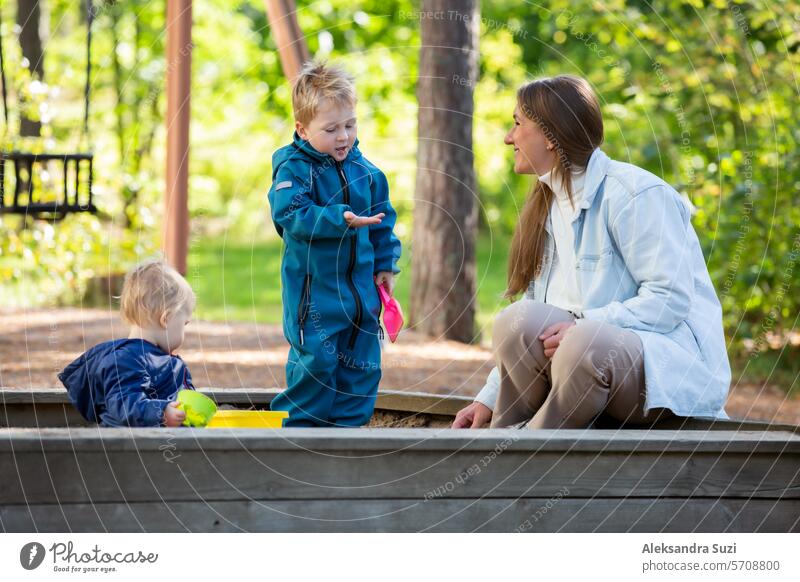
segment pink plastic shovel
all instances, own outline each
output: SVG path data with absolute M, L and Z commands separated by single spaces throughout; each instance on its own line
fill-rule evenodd
M 379 294 L 383 305 L 383 322 L 389 336 L 391 342 L 395 342 L 404 324 L 404 320 L 401 307 L 399 303 L 394 297 L 390 296 L 383 285 L 378 285 Z

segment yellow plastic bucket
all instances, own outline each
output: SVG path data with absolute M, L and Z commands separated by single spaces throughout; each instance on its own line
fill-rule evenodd
M 288 412 L 284 411 L 251 411 L 229 410 L 218 410 L 206 427 L 208 428 L 282 428 L 284 419 L 288 418 Z

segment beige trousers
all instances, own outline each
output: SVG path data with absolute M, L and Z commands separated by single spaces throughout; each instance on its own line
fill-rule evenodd
M 648 424 L 672 414 L 668 409 L 652 409 L 644 415 L 645 389 L 642 342 L 633 331 L 591 320 L 583 320 L 568 329 L 552 357 L 545 357 L 542 340 L 537 338 L 553 323 L 575 320 L 574 315 L 553 305 L 520 299 L 499 314 L 495 321 L 493 335 L 494 353 L 501 379 L 501 384 L 491 423 L 491 427 L 504 427 L 526 421 L 528 428 L 586 428 L 603 411 L 620 421 L 635 424 Z

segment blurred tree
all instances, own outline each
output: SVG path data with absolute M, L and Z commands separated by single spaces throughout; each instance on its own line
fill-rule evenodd
M 119 170 L 122 177 L 120 193 L 123 204 L 123 219 L 126 227 L 137 226 L 139 198 L 145 185 L 160 168 L 146 167 L 146 163 L 152 158 L 156 134 L 163 124 L 164 116 L 161 110 L 161 96 L 164 90 L 164 37 L 165 5 L 156 3 L 138 3 L 133 11 L 128 2 L 110 1 L 105 6 L 105 18 L 99 26 L 105 25 L 110 33 L 111 41 L 111 73 L 115 104 L 114 109 L 115 129 L 119 160 Z M 159 155 L 154 160 L 162 160 Z
M 28 0 L 18 0 L 16 21 L 19 28 L 19 41 L 22 55 L 33 78 L 40 82 L 44 81 L 44 54 L 41 33 L 41 7 L 43 0 L 32 1 Z M 20 128 L 19 132 L 21 136 L 40 136 L 41 126 L 38 114 L 30 115 L 31 108 L 27 106 L 23 92 L 20 99 Z
M 479 5 L 477 0 L 422 0 L 420 63 L 417 92 L 418 102 L 418 154 L 412 249 L 412 279 L 410 311 L 410 325 L 431 336 L 470 342 L 475 340 L 475 239 L 477 232 L 478 197 L 473 161 L 473 89 L 477 81 Z

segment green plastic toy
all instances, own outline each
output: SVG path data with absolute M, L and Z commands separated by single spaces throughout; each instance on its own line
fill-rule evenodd
M 217 413 L 217 407 L 214 401 L 210 398 L 194 390 L 180 390 L 177 395 L 178 407 L 186 412 L 186 417 L 182 425 L 192 427 L 205 427 L 212 418 Z

